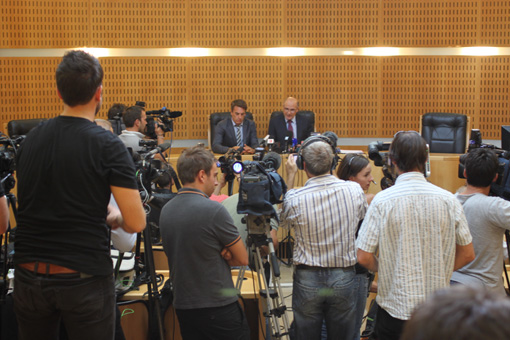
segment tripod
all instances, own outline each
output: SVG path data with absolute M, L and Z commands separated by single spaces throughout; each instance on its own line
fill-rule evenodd
M 270 216 L 261 216 L 247 215 L 244 219 L 247 225 L 248 231 L 247 247 L 249 254 L 253 254 L 254 258 L 255 271 L 261 275 L 257 275 L 260 289 L 260 294 L 266 301 L 266 309 L 263 314 L 271 322 L 272 337 L 279 339 L 284 337 L 289 340 L 289 321 L 286 314 L 286 307 L 280 283 L 280 271 L 270 231 Z M 269 279 L 265 275 L 261 253 L 261 246 L 267 246 L 269 250 L 269 260 L 272 276 L 272 285 L 269 284 Z M 240 292 L 243 282 L 245 269 L 243 268 L 239 271 L 239 275 L 236 284 L 236 288 Z M 283 333 L 280 332 L 283 327 Z

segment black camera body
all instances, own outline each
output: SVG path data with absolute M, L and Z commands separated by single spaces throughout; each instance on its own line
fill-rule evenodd
M 0 137 L 0 179 L 4 187 L 5 192 L 8 193 L 14 188 L 15 184 L 15 180 L 13 175 L 16 169 L 16 156 L 17 150 L 22 142 L 26 136 L 22 135 L 14 139 L 10 139 L 6 136 Z
M 271 152 L 266 155 L 262 161 L 244 161 L 239 190 L 239 199 L 237 209 L 238 214 L 245 214 L 257 216 L 266 216 L 277 217 L 273 205 L 281 203 L 284 195 L 287 191 L 287 187 L 284 181 L 276 171 L 281 163 L 280 155 Z
M 165 133 L 173 131 L 173 119 L 182 116 L 182 111 L 170 111 L 165 107 L 161 108 L 163 109 L 157 110 L 146 111 L 147 119 L 146 117 L 147 122 L 146 129 L 146 134 L 149 138 L 156 139 L 157 137 L 155 130 L 156 130 L 155 122 L 159 121 L 157 126 L 162 129 Z

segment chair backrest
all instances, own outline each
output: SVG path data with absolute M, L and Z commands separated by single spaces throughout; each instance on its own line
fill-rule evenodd
M 465 153 L 467 145 L 467 134 L 469 122 L 469 118 L 465 115 L 452 113 L 426 113 L 421 118 L 421 136 L 427 141 L 431 153 Z
M 16 120 L 9 121 L 7 128 L 9 137 L 12 138 L 17 137 L 15 136 L 26 135 L 31 130 L 47 119 L 43 118 L 38 118 L 34 119 Z
M 215 133 L 215 128 L 218 123 L 224 119 L 232 117 L 231 116 L 231 112 L 215 112 L 217 113 L 212 113 L 210 116 L 210 124 L 208 132 L 208 139 L 209 147 L 212 148 L 213 141 Z M 246 112 L 246 117 L 244 117 L 253 121 L 253 117 L 252 113 L 248 112 Z

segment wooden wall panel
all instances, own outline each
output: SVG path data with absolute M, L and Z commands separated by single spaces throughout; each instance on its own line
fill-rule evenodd
M 89 6 L 90 0 L 62 0 L 58 1 L 44 0 L 2 0 L 0 8 L 0 20 L 1 24 L 0 37 L 0 48 L 59 48 L 87 46 L 89 42 Z
M 454 46 L 473 46 L 479 44 L 479 20 L 480 16 L 479 1 L 452 1 L 430 0 L 426 1 L 418 0 L 397 1 L 393 0 L 383 0 L 381 11 L 382 31 L 380 43 L 384 46 L 414 47 L 429 46 L 441 47 Z
M 477 65 L 477 58 L 473 57 L 382 57 L 381 84 L 382 99 L 381 106 L 381 134 L 390 138 L 398 130 L 419 130 L 419 116 L 428 112 L 445 112 L 465 114 L 473 118 L 477 114 L 478 96 L 478 87 L 477 76 L 479 72 Z
M 315 111 L 316 117 L 316 132 L 334 131 L 340 137 L 374 137 L 378 135 L 378 116 L 380 79 L 379 74 L 379 58 L 357 57 L 302 57 L 300 58 L 289 58 L 286 64 L 286 95 L 296 97 L 299 101 L 300 109 Z
M 54 116 L 62 110 L 62 105 L 57 95 L 55 83 L 55 70 L 61 58 L 0 58 L 0 127 L 13 119 L 49 118 Z
M 479 114 L 476 120 L 474 121 L 475 127 L 481 130 L 483 138 L 492 139 L 501 139 L 501 125 L 510 125 L 510 57 L 506 56 L 504 57 L 486 57 L 480 58 L 480 85 Z
M 510 1 L 507 0 L 503 1 L 496 1 L 493 0 L 489 1 L 482 1 L 480 4 L 481 9 L 480 22 L 480 46 L 510 46 L 510 36 L 509 32 L 510 26 Z
M 189 1 L 189 46 L 197 46 L 214 48 L 223 47 L 241 48 L 246 47 L 271 47 L 284 45 L 284 19 L 283 1 L 267 0 L 246 0 L 242 1 L 222 0 Z
M 236 99 L 244 99 L 247 103 L 249 112 L 253 113 L 259 139 L 267 134 L 269 116 L 272 111 L 281 110 L 282 104 L 285 94 L 284 89 L 285 77 L 283 59 L 274 57 L 216 57 L 214 58 L 196 58 L 190 59 L 189 81 L 190 97 L 190 109 L 188 115 L 193 118 L 190 127 L 192 132 L 190 138 L 206 139 L 209 125 L 209 115 L 214 112 L 223 112 L 230 111 L 230 103 Z
M 358 46 L 379 46 L 379 17 L 381 0 L 366 0 L 362 1 L 356 0 L 321 0 L 317 1 L 301 0 L 287 1 L 286 14 L 287 46 L 317 47 Z
M 100 1 L 91 1 L 90 18 L 90 46 L 96 46 L 114 48 L 161 48 L 186 46 L 186 0 L 167 0 L 145 1 L 121 0 Z

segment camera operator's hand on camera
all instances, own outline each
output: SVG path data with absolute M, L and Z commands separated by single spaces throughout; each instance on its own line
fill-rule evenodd
M 161 126 L 163 123 L 158 119 L 154 122 L 155 126 L 155 132 L 157 136 L 158 141 L 158 145 L 164 142 L 164 131 L 161 127 Z
M 298 170 L 295 158 L 296 154 L 290 154 L 287 159 L 286 165 L 287 179 L 287 185 L 288 189 L 292 189 L 294 186 L 294 182 L 296 174 Z

